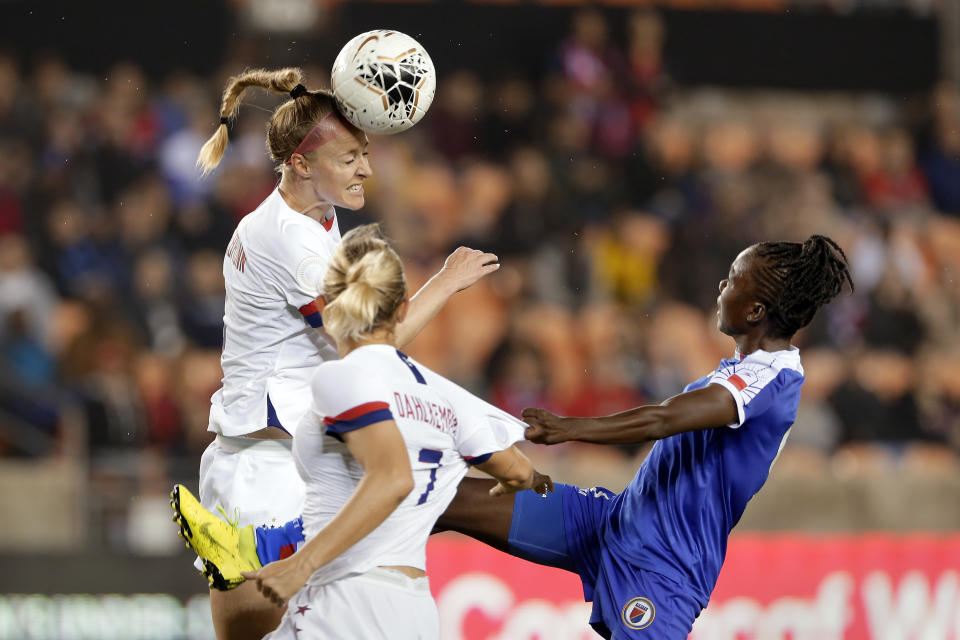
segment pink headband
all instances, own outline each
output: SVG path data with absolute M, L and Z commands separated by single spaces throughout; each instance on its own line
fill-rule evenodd
M 333 110 L 318 121 L 297 147 L 285 163 L 290 164 L 293 154 L 304 154 L 317 148 L 327 143 L 337 135 L 338 131 L 338 126 L 342 127 L 337 116 L 337 111 Z M 327 121 L 331 116 L 335 116 L 333 120 Z

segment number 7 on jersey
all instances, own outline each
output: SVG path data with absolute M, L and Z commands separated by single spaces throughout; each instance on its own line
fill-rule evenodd
M 428 449 L 424 448 L 419 451 L 419 461 L 425 463 L 437 465 L 430 470 L 430 479 L 425 490 L 420 496 L 416 505 L 421 505 L 425 503 L 429 494 L 434 488 L 436 479 L 437 469 L 441 466 L 440 461 L 442 457 L 442 451 Z

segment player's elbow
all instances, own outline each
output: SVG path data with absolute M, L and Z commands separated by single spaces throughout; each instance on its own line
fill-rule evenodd
M 415 484 L 410 466 L 406 465 L 393 467 L 382 470 L 371 479 L 374 483 L 379 494 L 389 499 L 391 503 L 399 504 L 413 491 Z
M 394 495 L 398 503 L 402 502 L 413 490 L 415 485 L 411 470 L 408 466 L 405 473 L 401 472 L 397 474 L 392 485 L 394 488 Z
M 659 440 L 667 437 L 675 433 L 677 418 L 676 413 L 669 405 L 669 400 L 661 405 L 654 407 L 648 416 L 648 420 L 646 432 L 646 441 L 652 441 Z

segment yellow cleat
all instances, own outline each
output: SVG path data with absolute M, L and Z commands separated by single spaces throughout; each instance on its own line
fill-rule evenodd
M 256 554 L 255 535 L 252 525 L 239 527 L 236 522 L 225 521 L 207 510 L 191 492 L 181 484 L 176 484 L 171 493 L 171 506 L 175 514 L 174 521 L 180 526 L 180 534 L 187 542 L 187 546 L 197 554 L 205 566 L 204 574 L 212 587 L 221 590 L 233 589 L 245 580 L 240 572 L 257 570 L 262 566 Z M 219 508 L 226 519 L 225 512 Z

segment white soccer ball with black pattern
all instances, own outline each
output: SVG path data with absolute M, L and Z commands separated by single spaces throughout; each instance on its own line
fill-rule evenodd
M 374 30 L 359 35 L 350 40 L 339 53 L 331 71 L 331 87 L 341 113 L 358 128 L 373 134 L 392 134 L 408 129 L 422 119 L 432 103 L 436 87 L 436 77 L 433 62 L 425 49 L 412 37 L 393 30 Z

